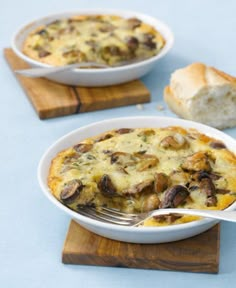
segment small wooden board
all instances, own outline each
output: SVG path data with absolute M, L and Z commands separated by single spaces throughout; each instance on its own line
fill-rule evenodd
M 174 242 L 157 244 L 135 244 L 116 241 L 99 236 L 81 227 L 79 224 L 72 220 L 67 234 L 63 249 L 62 258 L 62 262 L 66 264 L 78 264 L 119 267 L 153 269 L 179 271 L 198 272 L 217 273 L 219 268 L 219 254 L 220 228 L 218 224 L 209 230 L 199 235 L 183 240 Z
M 30 78 L 18 75 L 16 75 L 21 85 L 33 106 L 39 117 L 43 119 L 67 115 L 76 113 L 92 111 L 140 103 L 150 102 L 150 92 L 142 82 L 138 80 L 123 84 L 105 87 L 92 87 L 88 88 L 84 87 L 80 87 L 68 86 L 51 81 L 44 78 Z M 5 57 L 12 71 L 19 69 L 26 69 L 31 67 L 16 55 L 14 53 L 11 48 L 5 48 L 4 53 Z

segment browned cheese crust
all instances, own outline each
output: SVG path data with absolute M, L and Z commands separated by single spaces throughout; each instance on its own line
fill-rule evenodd
M 128 18 L 128 19 L 113 15 L 88 15 L 86 16 L 75 16 L 63 19 L 59 19 L 48 24 L 37 28 L 28 35 L 23 46 L 23 53 L 35 60 L 52 65 L 58 66 L 80 62 L 95 62 L 103 64 L 118 66 L 130 60 L 140 60 L 152 57 L 158 54 L 165 45 L 165 41 L 162 35 L 155 29 L 151 26 L 136 18 Z
M 53 195 L 65 205 L 78 212 L 80 207 L 86 205 L 96 207 L 105 206 L 120 209 L 121 211 L 137 213 L 162 208 L 173 208 L 177 207 L 207 209 L 224 209 L 233 203 L 236 197 L 236 157 L 222 142 L 202 134 L 194 129 L 184 129 L 180 127 L 168 127 L 164 128 L 126 128 L 110 131 L 92 138 L 86 139 L 67 149 L 58 153 L 52 161 L 48 178 L 48 185 Z M 199 217 L 185 215 L 181 217 L 177 216 L 170 217 L 166 216 L 146 221 L 144 225 L 149 226 L 155 226 L 183 223 L 199 219 Z

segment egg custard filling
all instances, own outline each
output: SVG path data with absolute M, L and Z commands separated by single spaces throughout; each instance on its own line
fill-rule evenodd
M 98 208 L 102 206 L 119 209 L 124 212 L 138 213 L 161 208 L 176 208 L 215 209 L 221 210 L 226 208 L 236 200 L 236 156 L 229 150 L 223 142 L 200 133 L 194 129 L 185 129 L 175 126 L 162 128 L 125 128 L 109 131 L 95 137 L 86 139 L 58 153 L 52 161 L 48 178 L 48 185 L 53 195 L 66 206 L 78 212 L 81 206 L 90 206 Z M 144 226 L 158 226 L 184 223 L 200 219 L 198 216 L 174 215 L 154 217 L 144 222 Z
M 156 55 L 161 51 L 165 44 L 163 36 L 153 27 L 136 18 L 125 18 L 114 15 L 85 15 L 83 16 L 75 16 L 63 19 L 59 19 L 45 25 L 39 27 L 30 33 L 25 40 L 23 47 L 23 53 L 33 59 L 44 63 L 57 66 L 83 62 L 93 62 L 110 65 L 118 66 L 127 63 L 126 61 L 139 60 L 147 59 Z

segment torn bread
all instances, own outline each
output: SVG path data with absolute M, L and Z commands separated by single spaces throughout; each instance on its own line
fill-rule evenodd
M 170 109 L 175 113 L 181 117 L 187 119 L 203 123 L 219 129 L 236 126 L 236 78 L 229 75 L 212 67 L 207 66 L 201 63 L 194 63 L 184 68 L 177 70 L 171 75 L 170 85 L 165 88 L 164 94 L 164 98 Z

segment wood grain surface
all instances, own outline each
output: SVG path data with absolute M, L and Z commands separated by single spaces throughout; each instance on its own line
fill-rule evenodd
M 220 228 L 218 224 L 209 230 L 199 235 L 183 240 L 174 242 L 157 244 L 134 244 L 111 240 L 97 235 L 83 228 L 79 224 L 72 220 L 66 237 L 62 253 L 62 262 L 66 264 L 78 264 L 120 267 L 154 269 L 179 271 L 217 273 L 219 268 L 219 254 Z
M 104 109 L 141 103 L 150 102 L 150 92 L 142 82 L 138 80 L 133 81 L 123 84 L 105 87 L 91 87 L 93 88 L 69 86 L 61 84 L 42 78 L 29 78 L 16 74 L 15 74 L 26 94 L 33 106 L 39 117 L 39 118 L 44 119 L 61 116 Z M 5 57 L 12 71 L 20 69 L 31 68 L 9 48 L 5 48 L 4 53 Z

